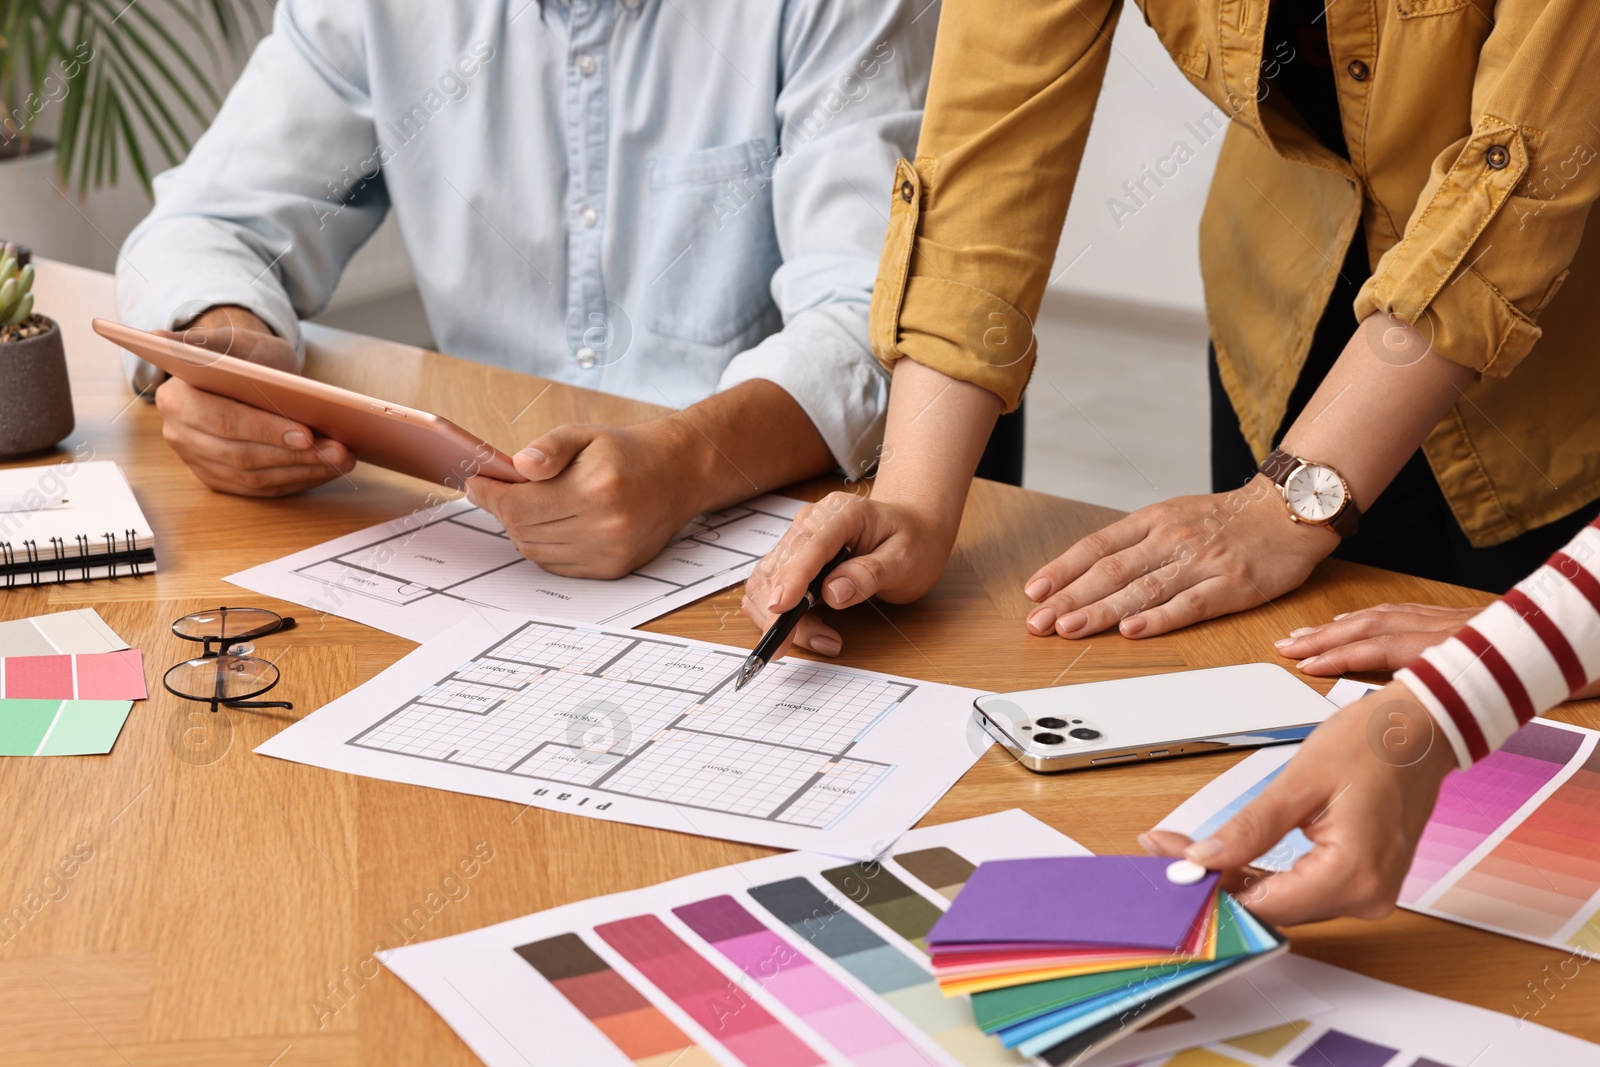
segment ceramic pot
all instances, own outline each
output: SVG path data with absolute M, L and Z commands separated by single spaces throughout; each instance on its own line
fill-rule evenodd
M 0 457 L 10 457 L 40 451 L 54 445 L 72 433 L 75 423 L 67 367 L 60 329 L 56 322 L 49 320 L 49 330 L 28 339 L 0 343 Z

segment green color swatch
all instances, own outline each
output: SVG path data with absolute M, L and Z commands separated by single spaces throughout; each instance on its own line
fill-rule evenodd
M 111 751 L 131 710 L 132 701 L 72 700 L 31 700 L 9 699 L 0 701 L 0 756 L 69 755 L 105 754 Z

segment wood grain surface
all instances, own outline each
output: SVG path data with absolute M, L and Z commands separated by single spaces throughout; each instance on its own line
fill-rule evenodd
M 371 958 L 376 947 L 453 934 L 546 908 L 764 855 L 761 848 L 567 816 L 490 800 L 338 774 L 254 755 L 253 746 L 392 664 L 414 646 L 401 638 L 244 592 L 222 576 L 413 510 L 433 487 L 369 467 L 297 499 L 258 502 L 209 493 L 163 444 L 158 412 L 132 396 L 120 373 L 117 350 L 90 331 L 91 318 L 116 314 L 110 276 L 47 262 L 39 264 L 39 309 L 61 321 L 72 369 L 78 429 L 59 452 L 24 462 L 56 464 L 70 453 L 120 462 L 157 533 L 160 570 L 151 577 L 0 592 L 0 618 L 91 606 L 146 656 L 153 696 L 137 706 L 109 757 L 0 759 L 0 1064 L 32 1065 L 426 1065 L 434 1067 L 478 1062 L 435 1013 Z M 1076 643 L 1028 636 L 1021 585 L 1038 564 L 1116 513 L 983 481 L 974 486 L 957 550 L 942 583 L 917 605 L 862 607 L 838 617 L 850 665 L 988 689 L 1012 689 L 1276 658 L 1271 643 L 1292 628 L 1385 599 L 1477 604 L 1485 595 L 1361 567 L 1326 563 L 1302 590 L 1254 611 L 1141 642 L 1105 635 Z M 312 327 L 309 374 L 445 415 L 507 449 L 565 421 L 628 423 L 659 415 L 658 408 L 393 344 Z M 1096 851 L 1137 851 L 1134 837 L 1241 756 L 1221 754 L 1050 777 L 1031 774 L 992 749 L 923 820 L 930 825 L 1018 806 Z M 1504 1012 L 1531 1002 L 1527 986 L 1555 973 L 1562 953 L 1402 911 L 1380 923 L 1341 921 L 1291 930 L 1295 951 L 1413 988 Z M 161 692 L 160 672 L 190 654 L 168 625 L 190 610 L 249 603 L 300 616 L 299 629 L 259 643 L 279 664 L 293 712 L 211 713 Z M 736 588 L 659 619 L 649 629 L 749 648 L 759 636 L 739 613 Z M 1539 1023 L 1600 1040 L 1600 1015 L 1586 969 L 1535 1017 Z M 1600 727 L 1594 703 L 1561 707 L 1553 717 Z M 789 491 L 812 500 L 834 486 L 822 480 Z

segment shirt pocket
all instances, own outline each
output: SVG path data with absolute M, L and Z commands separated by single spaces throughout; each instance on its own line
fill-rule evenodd
M 769 284 L 781 261 L 773 217 L 771 184 L 776 159 L 761 138 L 742 143 L 717 146 L 682 154 L 648 158 L 650 209 L 646 244 L 648 329 L 654 333 L 708 346 L 725 346 L 775 310 Z
M 1471 0 L 1396 0 L 1397 12 L 1401 18 L 1409 18 L 1439 15 L 1463 10 L 1471 5 Z
M 1146 22 L 1150 25 L 1176 65 L 1195 81 L 1204 82 L 1209 74 L 1210 55 L 1198 3 L 1194 0 L 1137 0 Z

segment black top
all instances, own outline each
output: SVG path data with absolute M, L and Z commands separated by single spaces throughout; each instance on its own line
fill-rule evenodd
M 1330 53 L 1323 0 L 1272 0 L 1264 41 L 1259 94 L 1265 106 L 1274 94 L 1281 94 L 1280 107 L 1285 103 L 1304 120 L 1318 139 L 1331 150 L 1348 160 L 1348 150 L 1340 121 L 1335 73 Z

